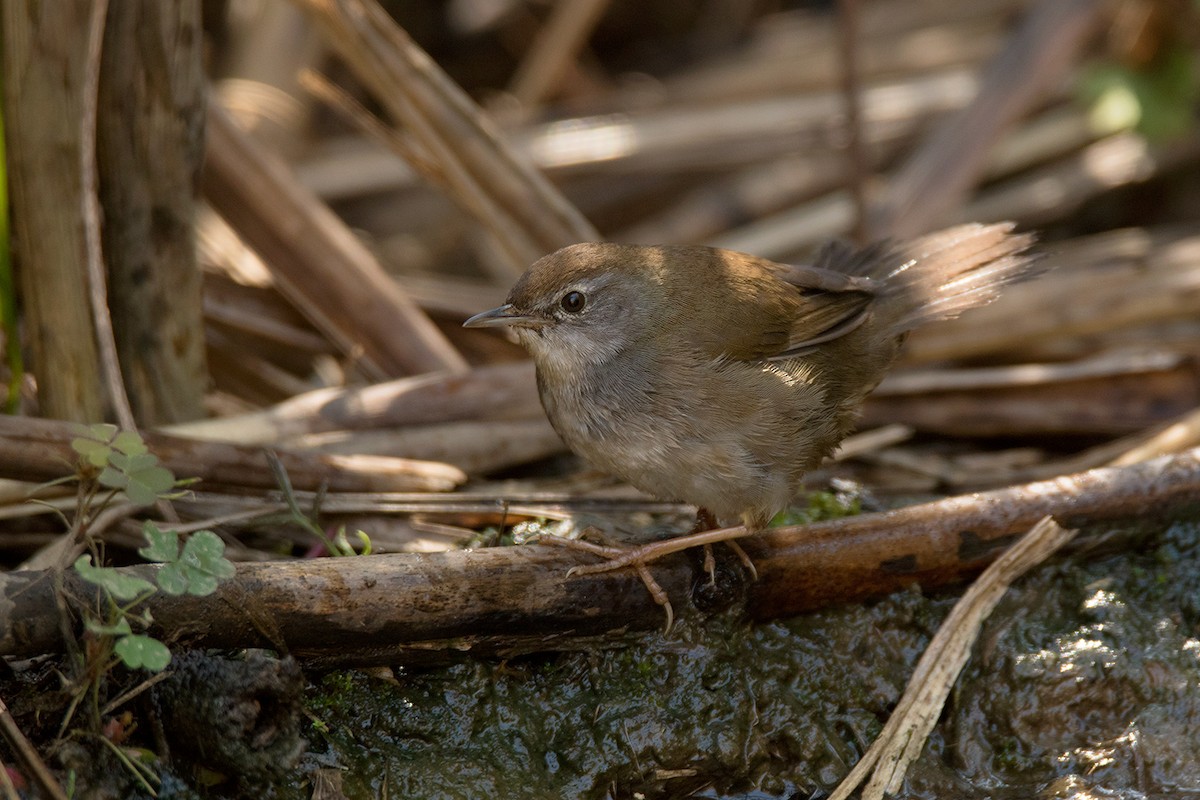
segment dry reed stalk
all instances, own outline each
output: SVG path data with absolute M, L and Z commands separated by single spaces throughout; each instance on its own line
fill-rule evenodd
M 983 172 L 990 146 L 1058 86 L 1100 20 L 1103 3 L 1098 0 L 1039 0 L 1024 18 L 1022 25 L 987 69 L 978 95 L 970 105 L 943 123 L 887 187 L 871 218 L 871 238 L 915 236 L 934 227 L 943 214 L 961 202 Z
M 559 192 L 500 136 L 486 116 L 372 0 L 305 0 L 304 4 L 357 75 L 385 107 L 395 123 L 411 133 L 429 159 L 437 164 L 454 196 L 497 239 L 506 254 L 512 275 L 519 274 L 532 260 L 572 242 L 600 240 L 599 234 Z
M 376 378 L 465 367 L 465 362 L 444 337 L 383 270 L 355 234 L 318 199 L 298 184 L 283 163 L 254 143 L 219 107 L 211 106 L 208 118 L 207 160 L 202 180 L 206 198 L 270 266 L 280 290 L 347 355 L 361 352 L 363 369 Z

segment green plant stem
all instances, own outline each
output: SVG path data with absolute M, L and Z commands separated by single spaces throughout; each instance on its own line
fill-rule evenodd
M 103 735 L 97 738 L 112 751 L 148 794 L 152 797 L 157 798 L 158 794 L 148 781 L 142 770 L 145 768 L 133 761 L 115 744 Z M 156 782 L 160 779 L 148 772 Z
M 73 718 L 79 704 L 83 700 L 84 692 L 75 692 L 72 697 L 67 709 L 61 722 L 55 738 L 57 740 L 63 739 L 70 723 Z
M 293 522 L 311 533 L 321 541 L 331 556 L 345 556 L 354 554 L 353 549 L 348 553 L 343 551 L 334 540 L 330 538 L 318 524 L 300 508 L 298 501 L 286 470 L 278 458 L 272 451 L 268 450 L 266 454 L 269 464 L 283 495 Z M 322 495 L 318 495 L 313 513 L 314 517 Z

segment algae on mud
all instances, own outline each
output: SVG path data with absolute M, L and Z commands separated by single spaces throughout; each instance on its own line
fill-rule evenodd
M 805 797 L 834 787 L 877 733 L 904 686 L 908 672 L 953 601 L 949 594 L 928 598 L 913 589 L 880 600 L 753 627 L 725 615 L 688 621 L 667 637 L 648 633 L 615 650 L 520 658 L 506 663 L 472 662 L 403 676 L 394 684 L 353 672 L 330 673 L 315 687 L 311 709 L 325 731 L 310 733 L 310 763 L 341 765 L 348 798 L 391 796 L 454 798 L 756 797 Z M 1015 586 L 991 618 L 929 744 L 909 775 L 908 797 L 991 797 L 1078 796 L 1088 789 L 1120 797 L 1200 791 L 1200 522 L 1161 525 L 1142 534 L 1137 547 L 1090 561 L 1068 555 L 1033 571 Z

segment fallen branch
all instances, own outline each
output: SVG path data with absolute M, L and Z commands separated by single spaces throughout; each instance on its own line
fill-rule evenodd
M 316 491 L 324 487 L 331 491 L 445 491 L 465 481 L 466 475 L 451 465 L 377 456 L 344 456 L 281 451 L 276 452 L 295 488 Z M 199 478 L 205 488 L 220 487 L 258 491 L 277 488 L 263 449 L 258 447 L 197 440 L 151 432 L 143 434 L 147 446 L 176 476 Z M 35 482 L 54 480 L 74 473 L 78 455 L 70 447 L 71 440 L 79 435 L 78 427 L 69 422 L 22 417 L 0 416 L 0 477 Z
M 53 800 L 67 800 L 68 796 L 37 751 L 14 720 L 4 701 L 0 698 L 0 731 L 21 764 L 31 775 L 41 792 Z M 0 772 L 5 769 L 0 764 Z
M 178 425 L 165 429 L 171 433 L 198 438 L 264 444 L 321 432 L 505 417 L 535 418 L 542 415 L 535 382 L 532 362 L 526 361 L 480 368 L 464 372 L 444 372 L 405 378 L 360 388 L 335 388 L 316 390 L 292 398 L 271 408 L 233 417 L 217 418 Z
M 661 610 L 629 571 L 567 577 L 567 570 L 581 560 L 579 554 L 541 545 L 414 555 L 407 554 L 239 565 L 237 574 L 209 598 L 156 596 L 147 603 L 161 635 L 181 638 L 205 647 L 269 646 L 318 663 L 397 663 L 461 652 L 505 655 L 578 646 L 582 637 L 609 636 L 662 625 Z M 747 609 L 757 619 L 785 616 L 892 591 L 916 583 L 929 588 L 979 570 L 1024 531 L 1048 515 L 1068 525 L 1166 511 L 1200 499 L 1200 449 L 1127 467 L 1104 469 L 882 513 L 768 531 L 741 541 L 757 565 L 760 578 L 748 587 Z M 45 572 L 13 572 L 0 577 L 0 655 L 27 656 L 63 647 L 50 578 Z M 653 564 L 656 580 L 674 599 L 686 596 L 698 570 L 684 554 Z M 74 596 L 89 597 L 89 587 L 69 575 L 68 590 Z M 157 567 L 137 566 L 122 569 L 143 576 Z
M 960 436 L 1100 435 L 1111 436 L 1135 433 L 1170 420 L 1200 404 L 1200 369 L 1194 359 L 1179 354 L 1162 352 L 1113 352 L 1062 364 L 1027 364 L 967 369 L 896 372 L 886 378 L 865 404 L 861 423 L 866 427 L 901 421 L 921 431 Z

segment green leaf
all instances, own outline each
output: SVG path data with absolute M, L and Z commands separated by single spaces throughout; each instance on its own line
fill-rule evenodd
M 170 651 L 164 643 L 148 636 L 136 634 L 130 634 L 118 640 L 114 646 L 114 652 L 122 661 L 125 665 L 131 668 L 142 668 L 155 672 L 161 671 L 169 664 L 171 657 Z
M 181 558 L 183 562 L 193 563 L 196 568 L 205 570 L 210 574 L 219 579 L 231 578 L 236 572 L 234 564 L 224 557 L 225 545 L 219 536 L 210 530 L 201 530 L 193 534 L 185 544 Z
M 187 593 L 192 595 L 203 596 L 213 593 L 221 580 L 233 576 L 236 570 L 233 564 L 223 556 L 225 547 L 223 542 L 213 531 L 201 530 L 191 535 L 184 545 L 177 562 L 163 567 L 158 574 L 159 587 L 171 594 Z
M 154 593 L 155 585 L 137 576 L 123 574 L 114 568 L 93 566 L 91 556 L 86 554 L 80 556 L 74 563 L 74 568 L 83 579 L 98 586 L 117 600 L 132 600 L 145 593 Z
M 163 531 L 151 521 L 144 521 L 143 526 L 143 533 L 148 543 L 146 547 L 139 548 L 138 552 L 145 560 L 153 562 L 175 562 L 179 557 L 179 537 L 177 532 L 172 530 Z
M 159 463 L 158 458 L 153 454 L 146 452 L 128 455 L 123 453 L 114 452 L 109 460 L 112 466 L 130 475 L 157 467 Z
M 112 450 L 108 445 L 88 438 L 76 438 L 71 441 L 71 447 L 91 465 L 98 468 L 106 466 Z
M 174 487 L 174 476 L 172 472 L 161 466 L 150 466 L 132 471 L 128 475 L 129 481 L 125 488 L 126 493 L 131 501 L 139 505 L 147 505 L 152 503 L 160 496 Z
M 110 626 L 104 625 L 94 620 L 87 620 L 85 624 L 87 630 L 100 635 L 107 635 L 118 636 L 132 633 L 132 629 L 129 622 L 125 617 L 121 617 L 115 624 Z
M 357 553 L 347 539 L 345 525 L 339 527 L 338 531 L 333 540 L 333 555 L 342 556 L 353 556 Z
M 178 563 L 166 564 L 158 570 L 156 577 L 159 588 L 168 594 L 175 595 L 181 595 L 187 593 L 189 588 L 189 580 L 186 568 Z
M 224 543 L 214 532 L 203 530 L 190 535 L 181 551 L 177 550 L 173 556 L 156 559 L 166 562 L 157 574 L 157 582 L 160 589 L 172 595 L 188 594 L 203 596 L 213 593 L 221 580 L 232 576 L 236 571 L 234 565 L 224 557 Z M 165 557 L 169 548 L 164 546 L 160 555 Z M 143 548 L 143 554 L 152 548 Z
M 147 453 L 147 448 L 142 438 L 137 432 L 125 430 L 117 434 L 111 442 L 111 446 L 122 453 L 131 456 L 139 455 Z
M 106 466 L 112 453 L 111 442 L 118 429 L 114 425 L 106 424 L 98 424 L 89 426 L 80 425 L 74 426 L 79 436 L 71 441 L 71 447 L 93 466 L 98 467 Z
M 118 426 L 108 423 L 100 423 L 91 425 L 78 425 L 74 426 L 76 431 L 81 437 L 106 444 L 110 443 L 118 430 Z
M 97 479 L 101 485 L 111 488 L 118 489 L 122 489 L 128 484 L 129 480 L 128 476 L 123 472 L 111 466 L 105 466 Z

